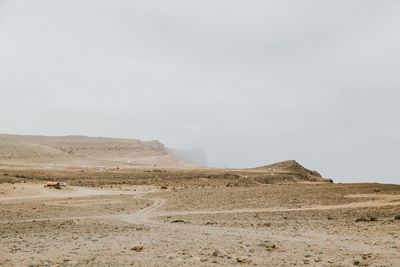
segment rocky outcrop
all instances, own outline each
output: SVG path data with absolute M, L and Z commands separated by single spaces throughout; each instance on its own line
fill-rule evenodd
M 263 170 L 270 174 L 271 177 L 278 178 L 278 177 L 284 181 L 305 181 L 320 182 L 318 181 L 325 182 L 331 182 L 331 180 L 323 178 L 317 171 L 307 169 L 296 161 L 294 160 L 289 160 L 287 161 L 280 162 L 273 164 L 264 166 L 253 169 L 256 170 Z

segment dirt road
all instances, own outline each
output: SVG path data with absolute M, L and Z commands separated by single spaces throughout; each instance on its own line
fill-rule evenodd
M 182 190 L 162 190 L 152 186 L 124 188 L 124 190 L 75 187 L 65 191 L 50 191 L 38 185 L 12 185 L 16 189 L 11 189 L 0 197 L 2 215 L 1 230 L 0 265 L 9 266 L 44 265 L 79 266 L 127 265 L 140 266 L 229 266 L 233 265 L 284 266 L 302 265 L 323 266 L 397 266 L 400 262 L 400 223 L 391 216 L 400 212 L 400 192 L 375 194 L 367 193 L 357 188 L 344 190 L 349 194 L 339 195 L 334 187 L 326 189 L 336 192 L 332 196 L 339 196 L 329 204 L 307 205 L 299 201 L 302 207 L 295 207 L 282 201 L 282 207 L 248 208 L 232 209 L 225 205 L 241 201 L 240 194 L 252 189 L 239 189 L 227 203 L 222 197 L 225 189 L 217 188 L 208 190 L 214 193 L 208 200 L 210 204 L 220 199 L 220 210 L 208 210 L 195 208 L 205 203 L 191 204 L 186 193 L 195 199 L 201 199 L 202 189 Z M 369 213 L 378 215 L 379 219 L 359 223 L 354 220 Z M 310 194 L 309 190 L 316 190 L 316 195 L 322 188 L 295 187 Z M 20 190 L 24 186 L 27 194 L 18 196 L 11 192 Z M 186 203 L 183 207 L 172 210 L 174 203 Z M 251 190 L 272 190 L 268 188 Z M 339 201 L 344 203 L 334 204 Z

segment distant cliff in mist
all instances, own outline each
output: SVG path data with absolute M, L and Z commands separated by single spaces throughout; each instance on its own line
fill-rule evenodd
M 202 149 L 180 148 L 167 148 L 167 149 L 169 153 L 170 154 L 174 156 L 178 159 L 190 164 L 196 167 L 206 167 L 208 166 L 207 157 L 205 153 Z

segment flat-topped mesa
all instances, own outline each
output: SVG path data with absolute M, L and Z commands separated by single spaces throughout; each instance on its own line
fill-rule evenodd
M 264 170 L 269 173 L 274 177 L 280 177 L 284 180 L 301 181 L 324 182 L 331 182 L 331 179 L 325 179 L 316 171 L 307 169 L 296 161 L 294 160 L 288 160 L 273 164 L 260 167 L 254 168 L 254 170 Z
M 160 142 L 155 140 L 149 141 L 144 141 L 137 139 L 127 139 L 100 137 L 76 136 L 46 136 L 12 135 L 0 134 L 0 165 L 15 166 L 27 166 L 50 167 L 60 166 L 65 167 L 93 167 L 97 166 L 118 167 L 186 167 L 189 165 L 170 154 L 164 145 Z

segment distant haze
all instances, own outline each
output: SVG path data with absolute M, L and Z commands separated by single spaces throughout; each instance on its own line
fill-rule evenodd
M 293 159 L 340 182 L 365 181 L 400 183 L 399 163 L 400 139 L 400 1 L 339 0 L 335 1 L 237 1 L 231 0 L 209 1 L 103 1 L 99 0 L 37 1 L 0 0 L 0 133 L 61 135 L 75 134 L 84 135 L 158 139 L 169 147 L 179 147 L 205 150 L 209 166 L 226 167 L 251 167 L 288 159 Z

